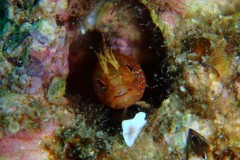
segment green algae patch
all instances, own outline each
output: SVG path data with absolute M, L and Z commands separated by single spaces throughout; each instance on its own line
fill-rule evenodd
M 111 140 L 112 142 L 111 136 L 110 136 L 105 132 L 97 127 L 97 126 L 94 119 L 92 122 L 92 126 L 88 125 L 87 119 L 82 114 L 78 114 L 74 119 L 74 120 L 71 127 L 65 128 L 56 134 L 59 140 L 61 140 L 60 142 L 65 153 L 66 154 L 62 155 L 63 152 L 61 151 L 57 154 L 61 157 L 64 157 L 63 156 L 67 159 L 99 159 L 103 159 L 107 156 L 107 152 L 109 152 L 111 147 Z
M 65 92 L 66 87 L 66 83 L 65 79 L 64 79 L 60 77 L 54 77 L 51 82 L 48 88 L 47 95 L 48 101 L 52 103 L 56 103 L 60 101 L 61 101 L 62 98 Z

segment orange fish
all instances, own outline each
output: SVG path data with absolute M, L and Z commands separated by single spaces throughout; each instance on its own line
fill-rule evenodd
M 144 92 L 146 84 L 145 77 L 143 71 L 140 66 L 135 59 L 119 53 L 115 53 L 109 48 L 104 47 L 103 52 L 97 54 L 99 61 L 96 67 L 93 78 L 93 82 L 95 91 L 100 101 L 104 104 L 115 109 L 119 109 L 128 107 L 138 101 L 142 96 Z

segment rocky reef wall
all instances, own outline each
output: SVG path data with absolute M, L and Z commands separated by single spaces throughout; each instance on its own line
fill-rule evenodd
M 0 159 L 72 159 L 100 159 L 218 159 L 240 159 L 240 110 L 239 106 L 240 96 L 240 61 L 239 57 L 240 49 L 240 2 L 236 0 L 205 0 L 201 1 L 189 0 L 144 0 L 102 1 L 94 0 L 90 1 L 80 0 L 3 0 L 0 11 Z M 98 62 L 96 54 L 104 50 L 104 44 L 114 52 L 118 52 L 135 59 L 141 67 L 145 75 L 146 81 L 146 88 L 141 100 L 125 109 L 113 109 L 101 103 L 94 92 L 92 79 L 95 66 Z M 141 111 L 147 113 L 146 124 L 133 145 L 129 147 L 125 144 L 122 133 L 121 121 L 133 118 L 136 113 Z

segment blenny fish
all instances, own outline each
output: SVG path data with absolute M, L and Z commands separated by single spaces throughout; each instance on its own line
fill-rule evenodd
M 96 67 L 93 78 L 94 89 L 100 101 L 104 104 L 112 108 L 117 109 L 125 108 L 130 106 L 139 100 L 142 96 L 144 92 L 146 84 L 144 73 L 137 61 L 133 58 L 120 53 L 116 53 L 110 48 L 104 46 L 103 51 L 97 54 L 99 62 Z

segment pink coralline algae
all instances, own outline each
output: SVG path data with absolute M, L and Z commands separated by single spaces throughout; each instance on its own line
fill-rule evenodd
M 60 14 L 66 12 L 68 3 L 61 1 L 42 1 L 35 4 L 24 4 L 20 3 L 19 6 L 12 2 L 8 4 L 10 9 L 12 6 L 14 9 L 13 15 L 7 13 L 6 18 L 12 19 L 11 25 L 9 24 L 5 25 L 4 32 L 1 40 L 3 47 L 3 57 L 7 63 L 1 65 L 3 69 L 7 70 L 8 75 L 4 74 L 5 81 L 3 81 L 3 86 L 11 86 L 11 90 L 23 93 L 36 94 L 43 93 L 44 87 L 48 85 L 53 77 L 58 76 L 66 77 L 68 73 L 68 47 L 69 45 L 67 33 L 65 26 L 58 26 L 55 17 Z M 29 20 L 23 20 L 24 16 L 18 18 L 18 14 L 26 14 L 20 6 L 29 5 L 34 13 L 29 13 Z M 43 8 L 42 13 L 36 8 Z M 17 10 L 18 7 L 22 9 Z M 50 14 L 48 16 L 43 14 Z
M 131 42 L 123 38 L 116 38 L 111 40 L 110 41 L 111 45 L 113 49 L 126 55 L 132 57 L 137 56 L 133 54 L 132 49 L 134 46 L 134 44 L 131 45 Z
M 32 63 L 31 63 L 29 68 L 28 73 L 32 74 L 36 73 L 41 75 L 39 76 L 43 76 L 45 81 L 48 82 L 49 82 L 50 79 L 56 75 L 61 75 L 66 76 L 68 72 L 68 63 L 67 59 L 68 55 L 68 49 L 63 46 L 60 44 L 56 44 L 53 46 L 49 46 L 40 51 L 38 51 L 32 50 L 30 54 L 33 57 L 38 60 L 38 62 L 36 61 Z M 38 73 L 37 72 L 41 67 L 42 69 L 42 71 Z M 46 73 L 41 73 L 41 72 L 45 72 Z
M 41 139 L 45 138 L 49 138 L 54 136 L 54 132 L 57 126 L 51 123 L 46 123 L 44 127 L 41 130 L 29 133 L 25 131 L 21 131 L 16 134 L 6 133 L 5 132 L 4 137 L 2 140 L 0 137 L 0 157 L 3 156 L 7 159 L 35 160 L 36 159 L 42 160 L 43 159 L 48 159 L 50 155 L 48 152 L 43 150 L 41 146 Z

